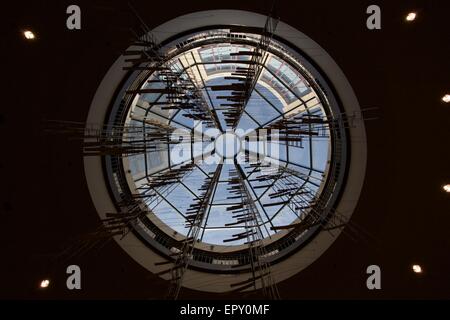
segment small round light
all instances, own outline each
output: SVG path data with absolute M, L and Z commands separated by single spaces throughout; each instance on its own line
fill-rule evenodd
M 32 31 L 28 30 L 27 30 L 23 32 L 24 37 L 29 40 L 32 40 L 36 38 L 34 33 Z
M 40 284 L 40 287 L 43 288 L 47 288 L 49 286 L 50 282 L 48 279 L 44 279 L 46 280 L 42 280 Z
M 446 103 L 449 103 L 450 101 L 450 94 L 446 94 L 442 97 L 442 101 Z
M 412 269 L 415 273 L 422 273 L 422 269 L 420 265 L 414 265 L 413 264 Z
M 416 19 L 417 14 L 415 12 L 412 12 L 408 13 L 406 17 L 406 21 L 412 21 Z
M 448 193 L 450 193 L 450 184 L 447 184 L 443 186 L 443 190 Z

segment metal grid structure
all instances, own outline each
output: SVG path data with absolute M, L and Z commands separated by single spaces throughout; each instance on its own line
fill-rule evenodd
M 191 267 L 208 272 L 231 273 L 248 272 L 251 276 L 247 280 L 232 284 L 229 291 L 241 291 L 261 288 L 268 298 L 279 298 L 276 282 L 271 273 L 271 266 L 301 247 L 321 230 L 332 233 L 334 228 L 342 228 L 348 223 L 334 208 L 345 177 L 347 128 L 363 118 L 362 114 L 347 115 L 331 104 L 321 84 L 304 66 L 301 59 L 272 37 L 278 21 L 269 16 L 263 28 L 223 27 L 194 32 L 172 43 L 158 45 L 149 31 L 134 44 L 137 50 L 126 50 L 128 78 L 112 106 L 107 124 L 62 124 L 65 132 L 83 141 L 84 155 L 102 156 L 118 213 L 110 213 L 103 223 L 99 234 L 106 232 L 113 236 L 124 236 L 131 231 L 155 248 L 164 260 L 157 263 L 169 267 L 158 274 L 171 276 L 168 298 L 177 299 L 186 270 Z M 240 136 L 244 141 L 244 153 L 234 155 L 231 163 L 204 164 L 208 158 L 217 157 L 216 142 L 221 134 L 238 128 L 246 132 Z M 285 150 L 278 159 L 256 148 L 261 144 Z M 188 154 L 177 162 L 171 156 L 176 147 Z M 216 128 L 216 134 L 205 133 L 205 128 Z M 295 161 L 304 154 L 304 163 Z M 219 210 L 225 218 L 216 219 Z M 228 250 L 213 250 L 224 245 Z M 166 227 L 161 228 L 161 220 Z

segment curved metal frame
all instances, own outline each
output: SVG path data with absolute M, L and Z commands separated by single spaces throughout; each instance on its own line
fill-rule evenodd
M 337 131 L 330 130 L 332 145 L 330 168 L 325 186 L 320 195 L 326 205 L 320 209 L 323 219 L 329 219 L 340 193 L 340 189 L 345 180 L 347 152 L 347 133 L 344 125 L 342 121 Z M 230 253 L 217 253 L 196 248 L 190 267 L 211 272 L 237 272 L 248 270 L 248 255 L 245 249 Z M 281 238 L 265 246 L 267 252 L 277 250 L 279 251 L 268 259 L 271 264 L 284 259 L 310 241 L 322 227 L 318 225 L 307 229 L 297 227 Z M 135 72 L 130 73 L 117 95 L 113 103 L 106 123 L 111 126 L 123 124 L 133 98 L 123 93 L 131 88 L 139 88 L 150 74 L 146 71 L 140 72 Z M 171 248 L 179 246 L 180 242 L 163 232 L 148 219 L 144 219 L 134 226 L 134 233 L 151 248 L 156 250 L 170 260 Z M 120 158 L 107 155 L 104 159 L 104 168 L 109 181 L 112 195 L 116 202 L 116 205 L 129 197 L 130 193 L 122 163 Z M 328 97 L 334 94 L 331 92 L 324 93 L 319 80 L 325 81 L 319 70 L 310 70 L 317 74 L 313 75 L 296 65 L 295 67 L 315 90 L 329 116 L 343 112 L 337 103 L 330 105 Z M 284 52 L 285 56 L 283 60 L 291 59 L 308 60 L 293 48 L 289 48 L 292 52 Z M 226 260 L 240 260 L 239 267 L 212 263 L 213 259 Z M 168 56 L 168 60 L 185 50 L 189 50 L 190 46 L 183 46 Z M 223 38 L 205 39 L 201 44 L 208 44 L 216 42 L 223 42 Z M 284 48 L 280 44 L 277 48 L 271 47 L 272 53 L 278 56 Z M 252 44 L 242 39 L 237 39 L 232 43 L 241 44 Z M 172 46 L 174 41 L 167 43 L 163 47 Z M 295 53 L 297 57 L 288 57 L 289 53 Z M 336 97 L 333 96 L 333 101 L 337 102 Z M 189 34 L 180 39 L 188 38 Z M 218 29 L 212 25 L 211 29 Z M 194 34 L 199 31 L 192 31 Z

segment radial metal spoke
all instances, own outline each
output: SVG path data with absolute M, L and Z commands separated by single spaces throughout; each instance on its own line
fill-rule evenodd
M 196 199 L 196 203 L 192 204 L 185 217 L 186 223 L 189 227 L 186 237 L 175 259 L 174 265 L 171 269 L 171 284 L 169 288 L 168 297 L 170 299 L 177 299 L 179 294 L 184 276 L 192 257 L 195 245 L 199 239 L 200 231 L 204 228 L 203 224 L 206 219 L 206 214 L 209 208 L 222 169 L 222 165 L 219 163 L 212 177 L 207 177 L 202 187 L 204 192 L 200 199 Z
M 228 210 L 236 213 L 237 223 L 245 225 L 245 232 L 237 234 L 232 238 L 224 241 L 234 241 L 246 238 L 250 255 L 250 265 L 252 272 L 252 277 L 246 281 L 237 283 L 231 285 L 233 291 L 240 291 L 250 287 L 257 288 L 257 282 L 260 282 L 264 294 L 268 297 L 275 299 L 279 298 L 278 290 L 275 282 L 271 274 L 270 264 L 266 260 L 266 253 L 265 248 L 262 242 L 264 238 L 260 223 L 262 221 L 257 208 L 245 182 L 245 175 L 235 159 L 235 170 L 230 172 L 230 189 L 235 193 L 241 195 L 242 203 L 241 205 L 230 207 Z

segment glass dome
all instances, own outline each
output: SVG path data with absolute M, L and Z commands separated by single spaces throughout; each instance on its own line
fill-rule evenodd
M 212 26 L 194 30 L 172 37 L 160 44 L 156 54 L 162 57 L 158 65 L 152 65 L 145 59 L 133 56 L 137 51 L 131 48 L 125 56 L 127 74 L 117 91 L 108 115 L 108 127 L 128 127 L 124 135 L 130 136 L 137 132 L 136 141 L 153 142 L 145 151 L 124 156 L 106 155 L 104 164 L 116 205 L 121 211 L 128 210 L 124 203 L 133 199 L 145 213 L 133 226 L 136 237 L 167 258 L 183 250 L 183 243 L 195 241 L 189 267 L 226 272 L 240 272 L 250 267 L 256 237 L 266 260 L 271 263 L 282 260 L 309 242 L 329 220 L 335 206 L 345 174 L 346 129 L 340 106 L 321 73 L 309 59 L 283 39 L 274 37 L 263 51 L 259 50 L 262 42 L 261 29 L 232 26 Z M 246 97 L 243 88 L 248 88 L 248 70 L 253 70 L 254 80 Z M 200 208 L 204 209 L 200 220 L 193 220 Z M 171 134 L 161 135 L 162 130 Z
M 176 136 L 185 138 L 195 131 L 195 141 L 183 141 L 177 144 L 167 144 L 156 151 L 130 156 L 126 167 L 131 173 L 130 187 L 135 188 L 144 196 L 154 191 L 144 187 L 155 173 L 175 168 L 194 160 L 196 166 L 177 183 L 157 197 L 144 198 L 145 203 L 158 219 L 171 229 L 182 235 L 186 235 L 189 229 L 184 221 L 192 199 L 200 199 L 202 182 L 222 164 L 221 171 L 201 232 L 199 241 L 209 244 L 235 246 L 244 244 L 247 240 L 243 238 L 227 242 L 233 235 L 245 232 L 245 225 L 234 225 L 233 216 L 228 209 L 237 203 L 228 190 L 229 171 L 234 169 L 235 163 L 223 155 L 230 150 L 229 143 L 217 143 L 223 137 L 236 137 L 240 148 L 237 154 L 238 164 L 245 174 L 247 186 L 260 213 L 260 224 L 264 238 L 271 239 L 276 233 L 283 232 L 272 228 L 281 225 L 285 226 L 302 219 L 303 211 L 297 207 L 308 207 L 317 196 L 326 181 L 331 147 L 329 129 L 321 123 L 304 125 L 312 134 L 300 136 L 294 141 L 258 139 L 244 139 L 285 119 L 296 118 L 310 118 L 327 119 L 327 111 L 314 87 L 302 74 L 302 66 L 283 52 L 281 44 L 275 42 L 273 47 L 280 46 L 265 56 L 261 74 L 237 124 L 234 128 L 225 122 L 227 109 L 224 98 L 232 95 L 232 84 L 237 81 L 233 75 L 239 67 L 244 67 L 251 57 L 238 54 L 253 50 L 252 41 L 258 43 L 258 35 L 241 34 L 242 38 L 233 43 L 228 38 L 218 41 L 227 30 L 218 29 L 194 35 L 188 39 L 195 39 L 204 36 L 215 39 L 214 43 L 209 44 L 204 40 L 173 56 L 167 63 L 174 72 L 187 81 L 191 81 L 199 88 L 209 108 L 218 115 L 219 124 L 209 128 L 195 119 L 190 118 L 189 110 L 164 108 L 169 104 L 167 95 L 161 92 L 137 94 L 132 104 L 126 121 L 130 126 L 143 127 L 148 126 L 148 120 L 161 122 L 176 128 Z M 296 175 L 288 178 L 299 185 L 292 189 L 303 190 L 304 194 L 291 197 L 287 194 L 274 202 L 274 197 L 284 185 L 281 181 L 269 185 L 259 178 L 264 175 L 269 175 L 284 168 L 294 171 Z M 157 71 L 148 75 L 141 89 L 162 89 L 163 83 L 156 81 L 162 77 Z M 256 170 L 242 159 L 246 153 L 259 156 L 262 162 L 270 166 Z

